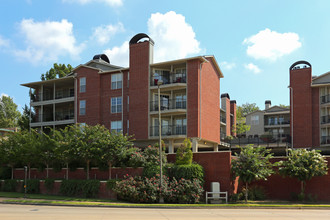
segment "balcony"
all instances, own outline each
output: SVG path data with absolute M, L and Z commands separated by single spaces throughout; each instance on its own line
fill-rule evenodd
M 57 113 L 56 111 L 55 116 L 55 121 L 54 118 L 54 114 L 52 113 L 41 114 L 34 116 L 36 117 L 31 118 L 31 126 L 51 125 L 56 124 L 60 124 L 73 123 L 74 121 L 74 114 L 72 113 Z
M 162 126 L 162 136 L 167 136 L 184 135 L 184 137 L 187 133 L 186 129 L 186 125 L 165 125 L 167 126 Z M 150 136 L 153 137 L 159 136 L 159 126 L 151 126 L 150 129 Z
M 224 116 L 220 116 L 220 122 L 226 124 L 226 117 Z
M 330 103 L 330 94 L 322 96 L 320 98 L 320 103 L 323 104 Z
M 175 90 L 180 89 L 182 89 L 186 88 L 187 84 L 186 83 L 186 76 L 182 76 L 178 77 L 174 75 L 173 77 L 160 77 L 160 78 L 163 82 L 163 84 L 161 86 L 162 91 L 167 91 L 175 89 Z M 150 89 L 152 90 L 156 90 L 158 87 L 157 83 L 158 83 L 159 78 L 151 77 L 150 82 Z
M 325 115 L 327 116 L 321 116 L 321 124 L 326 124 L 330 123 L 330 115 Z
M 285 126 L 289 126 L 290 124 L 290 120 L 287 120 L 283 121 L 265 121 L 264 125 L 267 126 L 280 126 L 284 125 Z
M 321 145 L 323 145 L 330 144 L 330 136 L 321 136 Z
M 55 100 L 54 97 L 53 92 L 44 92 L 42 95 L 41 93 L 35 94 L 31 94 L 31 102 L 33 103 L 45 101 L 59 100 L 64 99 L 70 98 L 70 102 L 72 98 L 73 100 L 74 94 L 74 89 L 72 88 L 68 89 L 62 90 L 56 90 L 55 95 Z
M 160 103 L 160 107 L 161 111 L 165 114 L 176 113 L 185 113 L 187 108 L 186 105 L 186 100 L 184 99 L 168 99 L 164 100 L 161 100 Z M 150 110 L 151 114 L 158 114 L 158 101 L 154 101 L 150 102 Z

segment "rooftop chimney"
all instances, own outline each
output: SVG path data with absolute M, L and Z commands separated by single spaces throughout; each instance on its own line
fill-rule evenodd
M 269 109 L 271 106 L 271 101 L 270 100 L 266 100 L 265 103 L 265 110 Z

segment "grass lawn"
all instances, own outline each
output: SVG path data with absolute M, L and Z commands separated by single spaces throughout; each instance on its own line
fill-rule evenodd
M 24 193 L 4 192 L 0 192 L 0 197 L 7 198 L 2 201 L 8 203 L 35 204 L 65 205 L 93 206 L 126 207 L 166 207 L 171 208 L 175 207 L 182 208 L 205 208 L 209 207 L 218 208 L 234 207 L 241 208 L 247 207 L 256 208 L 325 208 L 330 209 L 330 203 L 304 203 L 300 202 L 278 201 L 250 201 L 246 204 L 243 200 L 236 203 L 222 204 L 150 204 L 130 203 L 117 201 L 106 199 L 102 199 L 80 198 L 73 197 L 57 196 L 37 194 L 27 194 L 26 198 L 24 198 Z

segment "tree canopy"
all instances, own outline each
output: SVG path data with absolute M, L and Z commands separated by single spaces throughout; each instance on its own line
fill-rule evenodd
M 257 110 L 260 110 L 258 106 L 257 107 L 256 103 L 244 103 L 246 104 L 242 104 L 242 105 L 237 107 L 237 109 L 236 114 L 237 118 L 241 118 L 246 116 L 248 114 L 253 112 Z
M 245 193 L 245 199 L 247 203 L 248 190 L 248 186 L 252 181 L 259 180 L 265 180 L 274 172 L 272 168 L 273 164 L 269 161 L 273 157 L 271 153 L 270 155 L 270 150 L 268 150 L 264 147 L 254 147 L 251 145 L 247 145 L 246 147 L 242 147 L 239 155 L 235 153 L 236 159 L 232 160 L 232 165 L 231 170 L 235 177 L 239 176 L 239 180 L 245 183 L 246 188 Z
M 287 160 L 279 162 L 279 172 L 281 175 L 296 178 L 301 182 L 301 195 L 305 196 L 304 195 L 306 182 L 315 176 L 322 176 L 327 174 L 328 167 L 327 166 L 327 162 L 323 156 L 318 152 L 320 151 L 312 150 L 310 151 L 306 149 L 294 149 L 296 150 L 289 149 L 289 152 Z
M 13 98 L 10 97 L 5 95 L 2 95 L 0 98 L 0 128 L 4 128 L 17 127 L 18 123 L 18 119 L 19 119 L 21 114 L 20 113 L 17 109 L 17 105 L 14 103 Z
M 49 80 L 63 77 L 67 75 L 72 72 L 73 67 L 69 64 L 68 65 L 62 64 L 60 64 L 54 63 L 52 68 L 44 74 L 41 75 L 41 80 L 43 81 L 45 80 Z

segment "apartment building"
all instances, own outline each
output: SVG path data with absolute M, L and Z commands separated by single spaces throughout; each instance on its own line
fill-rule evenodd
M 221 141 L 225 141 L 226 137 L 231 136 L 236 136 L 235 128 L 236 122 L 236 101 L 234 100 L 230 100 L 230 97 L 228 93 L 223 93 L 222 95 L 221 93 L 221 98 L 220 117 L 220 135 Z
M 194 152 L 201 150 L 212 150 L 217 151 L 220 143 L 220 79 L 223 75 L 214 56 L 200 56 L 157 63 L 153 63 L 153 50 L 154 42 L 147 34 L 137 34 L 129 41 L 129 67 L 125 68 L 110 64 L 108 57 L 103 54 L 94 56 L 92 60 L 75 68 L 71 75 L 58 79 L 28 83 L 22 85 L 31 88 L 31 106 L 35 109 L 36 117 L 30 123 L 31 128 L 61 127 L 71 124 L 80 123 L 92 125 L 101 124 L 109 129 L 133 135 L 137 146 L 145 146 L 156 143 L 159 137 L 158 102 L 158 88 L 160 92 L 161 134 L 169 153 L 175 152 L 175 148 L 180 146 L 185 138 L 191 138 Z
M 272 140 L 276 142 L 282 143 L 290 142 L 290 111 L 288 108 L 284 108 L 279 106 L 271 106 L 271 101 L 266 99 L 265 104 L 265 110 L 258 110 L 253 112 L 246 115 L 246 124 L 250 126 L 250 130 L 245 133 L 249 137 L 261 137 L 264 135 L 272 136 Z
M 291 131 L 293 146 L 296 147 L 321 147 L 322 150 L 330 146 L 330 71 L 319 76 L 312 76 L 312 67 L 310 63 L 306 61 L 298 61 L 291 65 L 289 70 L 290 74 L 290 85 L 291 119 Z

